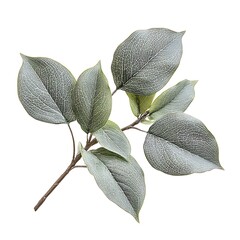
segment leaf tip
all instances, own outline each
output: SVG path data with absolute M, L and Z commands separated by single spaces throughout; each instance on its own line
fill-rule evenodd
M 195 86 L 198 82 L 198 80 L 193 80 L 191 81 L 193 86 Z
M 94 67 L 98 72 L 102 73 L 102 70 L 101 61 L 100 59 Z
M 221 170 L 225 170 L 219 163 L 218 167 L 220 167 L 217 169 Z
M 186 31 L 184 31 L 186 30 L 182 31 L 179 33 L 183 36 L 184 35 Z
M 28 59 L 27 58 L 27 56 L 22 53 L 20 53 L 21 58 L 24 60 Z
M 134 217 L 137 222 L 140 223 L 139 214 L 136 214 Z
M 101 60 L 99 60 L 96 65 L 98 68 L 101 68 Z
M 78 153 L 81 153 L 82 154 L 84 150 L 83 146 L 82 145 L 80 141 L 78 144 Z
M 20 53 L 20 55 L 23 61 L 29 62 L 29 59 L 30 61 L 32 57 L 26 55 L 22 53 Z

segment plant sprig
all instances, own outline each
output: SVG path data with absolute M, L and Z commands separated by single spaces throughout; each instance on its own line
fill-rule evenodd
M 155 98 L 156 93 L 166 85 L 178 67 L 182 54 L 182 39 L 184 32 L 176 32 L 163 28 L 152 29 L 136 31 L 118 46 L 114 54 L 111 68 L 116 89 L 111 93 L 107 79 L 102 70 L 100 62 L 83 72 L 76 81 L 71 72 L 59 63 L 49 58 L 33 57 L 22 55 L 23 63 L 18 76 L 18 96 L 25 110 L 34 118 L 44 122 L 56 124 L 67 124 L 71 135 L 73 147 L 73 157 L 68 167 L 43 196 L 34 208 L 36 212 L 48 197 L 66 176 L 75 168 L 87 168 L 94 177 L 97 184 L 107 198 L 132 215 L 139 222 L 139 213 L 145 199 L 145 184 L 143 171 L 131 154 L 131 144 L 123 132 L 130 129 L 135 129 L 146 133 L 146 138 L 143 147 L 146 158 L 152 167 L 158 170 L 171 175 L 185 175 L 204 172 L 214 169 L 222 169 L 218 156 L 218 145 L 213 135 L 200 120 L 183 113 L 194 99 L 196 81 L 184 80 L 166 90 Z M 129 99 L 130 106 L 136 120 L 121 129 L 117 124 L 109 120 L 112 108 L 112 97 L 119 89 L 126 92 Z M 76 119 L 86 136 L 86 143 L 84 148 L 80 142 L 77 152 L 75 148 L 76 144 L 70 123 Z M 146 123 L 151 125 L 147 133 L 136 126 L 142 123 Z M 97 143 L 101 144 L 100 148 L 89 150 Z M 85 165 L 76 165 L 82 157 Z

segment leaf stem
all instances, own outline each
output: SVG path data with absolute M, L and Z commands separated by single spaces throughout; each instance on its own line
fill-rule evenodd
M 75 155 L 75 141 L 72 129 L 71 128 L 69 123 L 67 124 L 70 131 L 71 137 L 72 137 L 73 151 L 72 161 L 74 161 Z
M 73 166 L 71 170 L 75 169 L 76 168 L 87 168 L 87 166 L 85 165 L 77 165 Z
M 136 127 L 132 127 L 129 129 L 134 129 L 142 132 L 147 133 L 147 131 L 140 129 Z
M 93 134 L 91 133 L 88 140 L 90 142 L 92 138 Z
M 112 92 L 112 96 L 117 92 L 118 88 L 117 88 Z
M 138 117 L 137 120 L 136 120 L 132 123 L 125 127 L 120 130 L 124 131 L 132 128 L 135 126 L 145 119 L 149 114 L 149 111 L 146 111 L 146 112 Z
M 70 164 L 67 168 L 62 174 L 55 182 L 50 188 L 43 196 L 38 202 L 34 208 L 34 209 L 36 212 L 43 203 L 44 203 L 47 198 L 54 190 L 67 175 L 72 169 L 77 168 L 84 168 L 87 166 L 77 165 L 76 167 L 76 163 L 82 158 L 81 154 L 77 154 L 75 157 L 75 142 L 72 130 L 69 124 L 68 125 L 69 129 L 71 133 L 73 144 L 73 158 Z M 142 131 L 144 131 L 135 127 L 138 124 L 148 116 L 149 112 L 147 110 L 145 113 L 141 115 L 132 123 L 127 126 L 122 128 L 121 130 L 124 131 L 130 129 L 136 129 Z M 91 140 L 92 136 L 92 134 L 88 137 L 87 135 L 87 142 L 85 147 L 83 148 L 86 150 L 87 150 L 94 145 L 98 143 L 97 139 L 95 138 Z M 113 93 L 114 93 L 117 91 L 115 90 Z

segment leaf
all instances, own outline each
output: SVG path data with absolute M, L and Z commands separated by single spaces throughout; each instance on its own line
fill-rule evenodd
M 118 46 L 114 54 L 111 68 L 115 84 L 117 88 L 138 95 L 149 95 L 155 93 L 161 89 L 162 89 L 172 76 L 177 68 L 180 62 L 182 54 L 182 44 L 181 40 L 184 32 L 175 32 L 168 29 L 160 28 L 153 28 L 155 29 L 139 30 L 134 32 L 123 42 Z
M 127 96 L 128 94 L 131 109 L 134 115 L 137 117 L 141 114 L 146 112 L 150 107 L 155 95 L 155 93 L 153 94 L 144 96 L 140 95 L 136 95 L 131 93 L 127 93 Z
M 140 122 L 146 125 L 150 125 L 154 123 L 154 120 L 151 120 L 147 118 L 143 120 Z
M 59 63 L 49 58 L 35 57 L 30 57 L 23 55 L 21 55 L 24 60 L 18 75 L 18 95 L 21 103 L 30 116 L 36 119 L 44 122 L 57 124 L 64 123 L 68 123 L 76 119 L 72 109 L 72 102 L 71 95 L 76 81 L 68 69 Z
M 184 112 L 188 107 L 193 100 L 195 95 L 194 87 L 197 82 L 198 81 L 195 81 L 183 80 L 176 85 L 168 89 L 155 99 L 149 110 L 150 115 L 149 118 L 152 119 L 156 120 L 160 118 L 163 115 L 167 113 L 176 112 Z
M 82 149 L 82 156 L 85 163 L 89 171 L 94 177 L 97 184 L 109 200 L 115 203 L 121 208 L 132 215 L 139 222 L 139 212 L 143 204 L 145 196 L 145 186 L 144 175 L 142 170 L 134 158 L 130 156 L 131 157 L 127 161 L 118 155 L 107 150 L 102 148 L 91 152 Z
M 93 133 L 93 134 L 101 145 L 105 148 L 109 150 L 118 154 L 124 158 L 128 158 L 131 152 L 131 147 L 129 142 L 127 138 L 117 124 L 109 120 L 108 120 L 106 124 L 100 129 Z
M 218 146 L 214 137 L 201 121 L 186 114 L 182 113 L 170 113 L 163 116 L 150 127 L 144 143 L 144 152 L 147 159 L 153 168 L 172 175 L 185 175 L 195 173 L 199 173 L 215 169 L 222 169 L 218 157 Z
M 93 67 L 83 72 L 78 79 L 76 85 L 74 89 L 73 98 L 73 108 L 78 121 L 82 129 L 87 133 L 96 131 L 105 125 L 109 117 L 111 112 L 112 102 L 112 98 L 109 86 L 106 77 L 102 71 L 100 62 Z

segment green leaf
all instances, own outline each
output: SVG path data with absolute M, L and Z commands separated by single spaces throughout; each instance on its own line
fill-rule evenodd
M 91 68 L 83 72 L 78 79 L 76 85 L 74 89 L 73 98 L 73 108 L 78 121 L 82 129 L 87 133 L 96 131 L 105 125 L 109 117 L 111 112 L 112 102 L 112 98 L 109 86 L 106 77 L 102 71 L 100 61 L 98 64 Z
M 188 107 L 193 100 L 195 95 L 194 87 L 197 82 L 198 81 L 195 81 L 183 80 L 176 85 L 168 89 L 155 99 L 151 106 L 149 110 L 150 115 L 149 118 L 155 120 L 159 119 L 162 115 L 173 112 L 184 112 Z
M 127 96 L 128 94 L 131 109 L 134 115 L 137 117 L 141 114 L 146 112 L 150 107 L 155 95 L 155 93 L 153 94 L 144 96 L 132 94 L 133 93 L 127 93 Z
M 82 156 L 85 163 L 89 171 L 94 177 L 97 184 L 109 200 L 115 203 L 121 208 L 132 215 L 139 222 L 139 212 L 143 204 L 145 196 L 145 186 L 144 175 L 142 170 L 134 158 L 130 156 L 128 161 L 116 154 L 102 148 L 97 150 L 89 152 L 82 149 Z
M 93 134 L 101 145 L 105 148 L 109 150 L 118 154 L 124 158 L 128 158 L 131 152 L 131 147 L 129 142 L 127 138 L 117 124 L 109 120 L 108 120 L 106 124 L 100 129 L 93 133 Z
M 182 113 L 170 113 L 163 116 L 150 127 L 144 143 L 144 152 L 147 159 L 153 168 L 172 175 L 185 175 L 195 173 L 199 173 L 215 169 L 222 169 L 218 157 L 218 146 L 214 137 L 201 121 L 186 114 Z
M 147 118 L 143 120 L 140 122 L 146 125 L 150 125 L 154 123 L 154 120 L 151 120 Z
M 76 119 L 72 109 L 72 102 L 71 95 L 76 81 L 75 79 L 68 69 L 59 63 L 49 58 L 35 57 L 30 57 L 22 55 L 23 63 L 18 75 L 18 96 L 23 106 L 30 116 L 36 119 L 44 122 L 57 124 L 64 123 L 68 123 Z
M 155 93 L 161 89 L 162 89 L 172 76 L 177 68 L 180 62 L 182 54 L 182 42 L 181 40 L 184 32 L 175 32 L 168 29 L 160 28 L 153 28 L 155 29 L 139 30 L 134 32 L 123 42 L 119 45 L 114 54 L 112 65 L 112 72 L 115 84 L 117 88 L 138 95 L 149 95 Z

